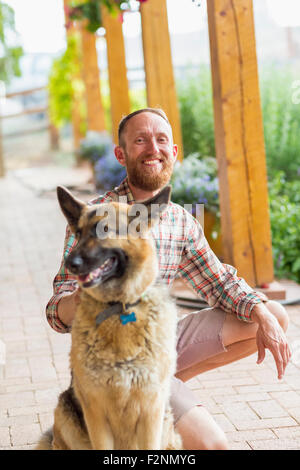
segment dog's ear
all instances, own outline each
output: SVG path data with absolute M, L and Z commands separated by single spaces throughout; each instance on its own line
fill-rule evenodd
M 74 197 L 65 187 L 59 186 L 57 188 L 57 195 L 58 199 L 61 209 L 67 220 L 72 232 L 75 232 L 77 227 L 80 216 L 84 207 L 85 207 L 85 203 Z
M 160 216 L 166 208 L 170 200 L 171 194 L 171 186 L 169 185 L 163 188 L 160 192 L 150 199 L 137 203 L 133 204 L 129 209 L 128 214 L 131 228 L 136 226 L 137 233 L 144 228 L 149 229 L 158 222 Z
M 157 194 L 153 197 L 143 202 L 147 207 L 151 207 L 151 204 L 167 205 L 169 203 L 171 196 L 171 192 L 172 188 L 171 185 L 167 185 Z

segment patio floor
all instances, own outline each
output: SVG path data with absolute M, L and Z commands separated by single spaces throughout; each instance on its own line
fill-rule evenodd
M 6 363 L 1 365 L 1 352 L 0 355 L 0 449 L 32 449 L 41 433 L 51 425 L 58 394 L 69 385 L 68 353 L 70 346 L 70 335 L 62 335 L 52 331 L 45 318 L 45 306 L 52 293 L 52 281 L 61 260 L 65 228 L 65 220 L 60 211 L 54 194 L 47 183 L 47 192 L 41 192 L 46 169 L 35 178 L 28 173 L 29 178 L 12 173 L 0 181 L 0 214 L 1 218 L 0 245 L 0 339 L 6 346 Z M 283 380 L 278 381 L 274 362 L 269 352 L 261 365 L 256 365 L 256 355 L 201 375 L 188 383 L 225 432 L 229 440 L 231 449 L 300 449 L 300 305 L 287 307 L 290 318 L 290 324 L 287 336 L 295 352 Z M 300 287 L 291 282 L 287 282 L 288 294 L 300 297 Z M 64 184 L 64 178 L 57 182 Z M 54 176 L 59 179 L 59 172 Z

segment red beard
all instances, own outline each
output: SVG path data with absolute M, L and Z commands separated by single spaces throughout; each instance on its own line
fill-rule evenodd
M 148 191 L 153 191 L 163 187 L 168 183 L 171 177 L 173 170 L 174 164 L 172 160 L 167 159 L 162 155 L 160 154 L 153 156 L 146 155 L 140 156 L 135 160 L 133 162 L 125 151 L 126 159 L 126 166 L 128 178 L 131 184 L 136 187 L 143 190 Z M 154 159 L 152 158 L 159 158 L 161 161 L 158 167 L 146 166 L 142 161 Z

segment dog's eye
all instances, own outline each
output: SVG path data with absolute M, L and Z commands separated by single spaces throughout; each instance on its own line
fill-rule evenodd
M 79 239 L 81 235 L 81 231 L 79 230 L 77 230 L 75 234 L 75 236 L 78 240 Z

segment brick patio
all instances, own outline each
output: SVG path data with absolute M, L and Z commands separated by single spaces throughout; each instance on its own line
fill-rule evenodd
M 43 194 L 23 184 L 13 173 L 0 181 L 1 240 L 0 245 L 0 340 L 6 344 L 6 363 L 0 367 L 0 449 L 32 449 L 41 433 L 51 425 L 58 394 L 69 384 L 68 355 L 70 344 L 70 335 L 57 334 L 48 326 L 44 312 L 46 304 L 51 295 L 53 276 L 57 271 L 61 258 L 65 228 L 65 221 L 58 208 L 55 195 L 50 192 Z M 227 434 L 231 449 L 300 449 L 300 353 L 294 355 L 294 362 L 289 365 L 283 380 L 278 382 L 273 360 L 269 352 L 262 365 L 256 365 L 256 355 L 201 375 L 188 383 Z M 290 317 L 288 338 L 300 351 L 300 305 L 287 307 Z M 295 288 L 300 298 L 300 291 Z

